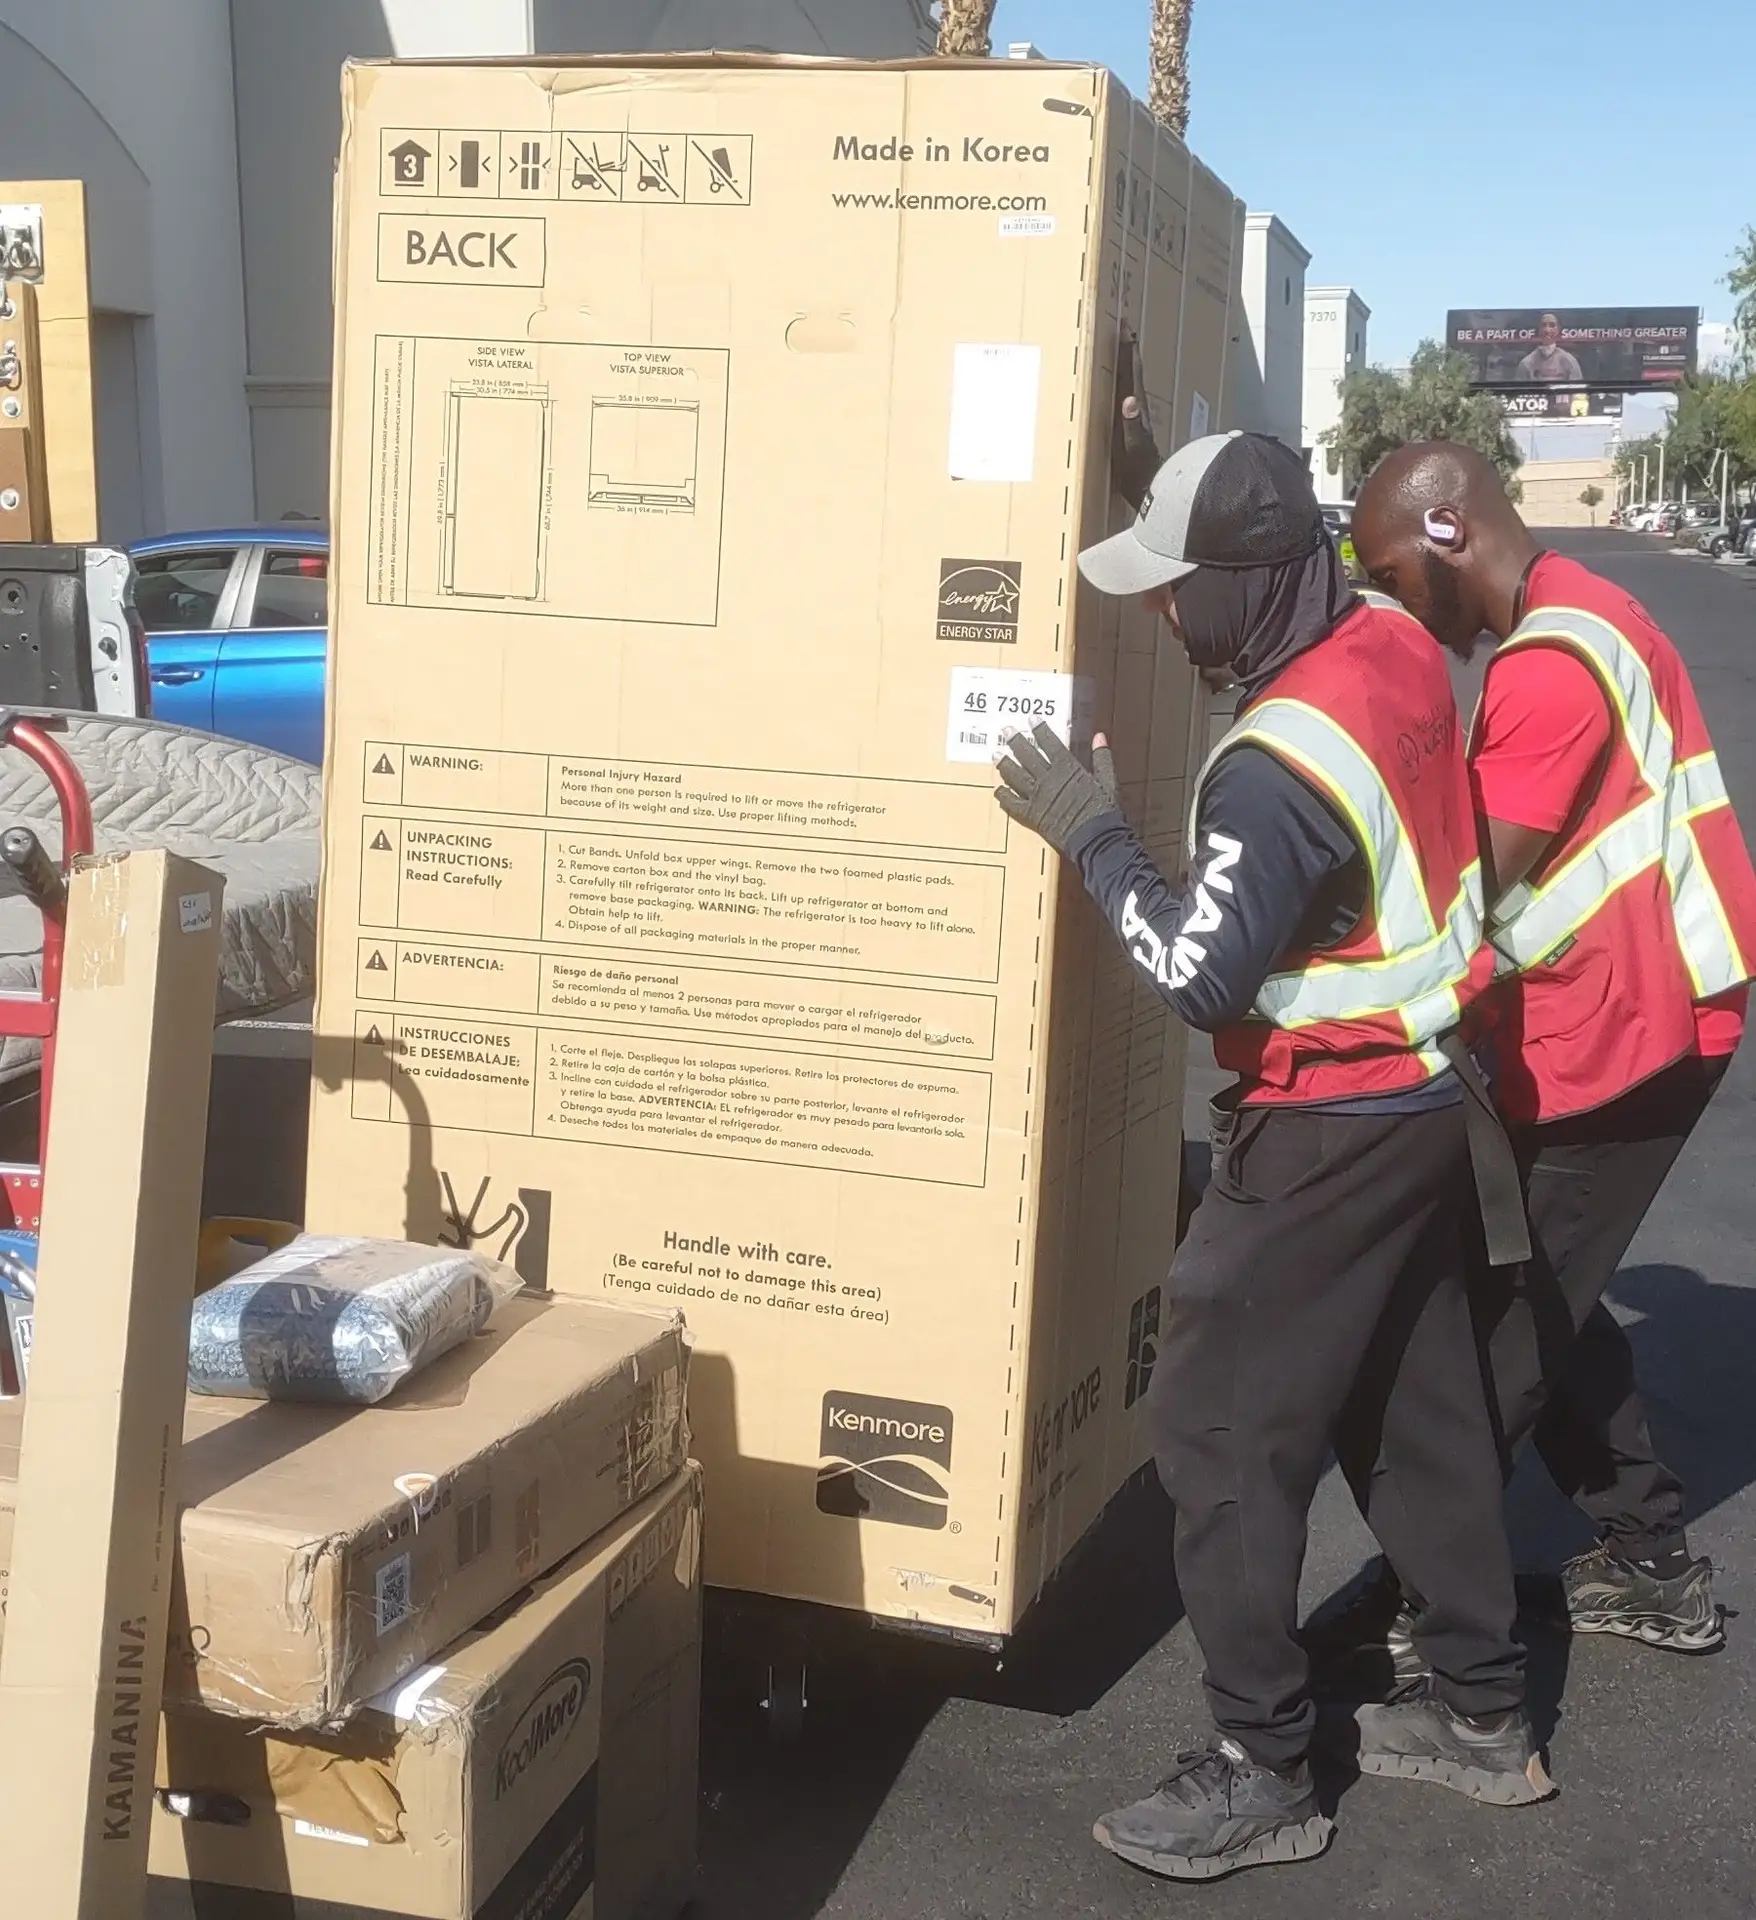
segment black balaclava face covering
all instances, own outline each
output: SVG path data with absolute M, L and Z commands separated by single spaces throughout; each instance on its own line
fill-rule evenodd
M 1305 557 L 1273 566 L 1250 568 L 1199 567 L 1173 587 L 1177 621 L 1188 656 L 1198 668 L 1229 667 L 1247 697 L 1255 692 L 1293 659 L 1322 640 L 1358 604 L 1334 543 L 1326 537 Z

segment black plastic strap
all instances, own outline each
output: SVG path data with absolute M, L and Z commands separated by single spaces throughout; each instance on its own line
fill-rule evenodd
M 1495 1267 L 1515 1265 L 1530 1259 L 1531 1247 L 1521 1179 L 1514 1152 L 1489 1090 L 1459 1033 L 1455 1030 L 1439 1039 L 1438 1046 L 1458 1075 L 1464 1093 L 1466 1131 L 1489 1261 Z

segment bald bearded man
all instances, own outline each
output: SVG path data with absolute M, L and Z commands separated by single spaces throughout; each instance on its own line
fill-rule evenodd
M 1453 443 L 1425 443 L 1388 455 L 1360 493 L 1354 545 L 1372 583 L 1399 599 L 1443 645 L 1466 658 L 1484 630 L 1498 643 L 1469 740 L 1469 759 L 1493 941 L 1503 976 L 1493 1042 L 1498 1096 L 1525 1171 L 1534 1257 L 1527 1267 L 1482 1273 L 1477 1293 L 1507 1456 L 1529 1435 L 1556 1482 L 1597 1524 L 1600 1544 L 1563 1570 L 1572 1625 L 1686 1652 L 1709 1651 L 1724 1639 L 1708 1563 L 1688 1550 L 1680 1482 L 1655 1458 L 1626 1336 L 1600 1297 L 1723 1075 L 1742 1032 L 1747 983 L 1756 971 L 1756 880 L 1689 677 L 1673 644 L 1625 590 L 1534 541 L 1485 458 Z

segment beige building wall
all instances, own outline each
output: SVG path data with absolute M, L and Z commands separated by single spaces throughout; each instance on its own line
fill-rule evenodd
M 1575 460 L 1526 461 L 1517 474 L 1524 490 L 1520 510 L 1525 522 L 1532 527 L 1583 527 L 1593 525 L 1593 511 L 1581 503 L 1579 496 L 1588 486 L 1596 485 L 1605 496 L 1595 509 L 1595 525 L 1605 526 L 1615 498 L 1615 475 L 1609 457 Z

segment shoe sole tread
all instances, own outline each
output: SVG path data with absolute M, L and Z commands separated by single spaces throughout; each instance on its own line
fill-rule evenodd
M 1720 1620 L 1697 1627 L 1681 1627 L 1673 1620 L 1616 1613 L 1586 1611 L 1569 1616 L 1573 1633 L 1612 1635 L 1631 1639 L 1656 1648 L 1687 1653 L 1715 1652 L 1726 1643 L 1726 1633 Z
M 1093 1836 L 1101 1846 L 1121 1859 L 1159 1877 L 1186 1880 L 1213 1880 L 1247 1868 L 1265 1865 L 1292 1864 L 1320 1856 L 1328 1848 L 1334 1833 L 1334 1821 L 1319 1813 L 1300 1823 L 1284 1825 L 1229 1853 L 1212 1856 L 1168 1854 L 1126 1843 L 1107 1833 L 1101 1821 L 1093 1827 Z
M 1361 1751 L 1357 1763 L 1362 1774 L 1438 1784 L 1485 1804 L 1507 1807 L 1537 1804 L 1554 1796 L 1557 1790 L 1545 1771 L 1540 1756 L 1533 1756 L 1523 1770 L 1515 1773 L 1476 1767 L 1434 1755 L 1415 1755 L 1378 1751 Z

